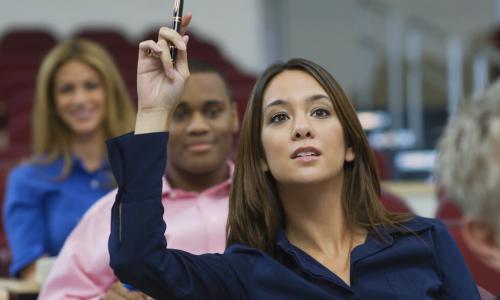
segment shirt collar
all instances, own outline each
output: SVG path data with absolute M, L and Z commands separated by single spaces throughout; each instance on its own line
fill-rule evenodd
M 383 239 L 381 240 L 373 230 L 369 230 L 365 243 L 354 248 L 351 254 L 351 261 L 353 263 L 367 257 L 375 254 L 393 245 L 394 241 L 398 235 L 405 234 L 415 234 L 426 230 L 433 227 L 433 223 L 428 219 L 420 217 L 414 217 L 402 224 L 402 229 L 398 229 L 397 227 L 387 226 L 377 226 L 376 229 Z M 298 263 L 304 263 L 300 258 L 300 253 L 299 249 L 289 242 L 285 234 L 284 230 L 280 229 L 277 235 L 277 245 L 285 252 L 297 258 L 298 258 Z
M 235 167 L 234 163 L 228 159 L 226 163 L 229 169 L 229 177 L 224 181 L 218 184 L 200 192 L 187 191 L 177 188 L 172 188 L 167 179 L 166 176 L 163 176 L 162 181 L 162 197 L 175 198 L 175 199 L 192 198 L 201 195 L 206 195 L 210 197 L 225 196 L 229 195 L 230 187 L 231 189 L 232 179 Z
M 95 173 L 104 170 L 110 170 L 110 167 L 109 162 L 107 159 L 103 159 L 101 164 L 99 168 L 97 170 L 90 172 L 87 170 L 83 164 L 83 161 L 80 159 L 74 154 L 71 157 L 73 165 L 73 166 L 78 168 L 86 173 Z M 60 159 L 63 164 L 63 158 L 61 157 Z
M 293 258 L 292 259 L 302 271 L 307 273 L 312 276 L 317 278 L 321 278 L 334 283 L 346 289 L 350 288 L 336 275 L 329 270 L 323 265 L 317 261 L 311 256 L 299 248 L 290 243 L 287 238 L 283 230 L 279 230 L 277 234 L 277 244 L 280 249 L 287 255 Z
M 400 228 L 392 226 L 382 225 L 377 226 L 375 230 L 370 230 L 365 243 L 353 249 L 351 256 L 352 263 L 355 263 L 360 260 L 373 255 L 383 250 L 392 246 L 393 244 L 400 236 L 410 234 L 417 234 L 428 229 L 433 227 L 433 223 L 428 219 L 417 217 L 413 217 L 409 220 L 402 223 Z M 374 231 L 376 230 L 380 235 L 380 236 Z
M 391 226 L 378 226 L 379 232 L 384 235 L 392 235 L 410 232 L 411 233 L 418 233 L 426 230 L 434 226 L 432 219 L 425 218 L 421 217 L 412 217 L 407 221 L 402 223 L 401 226 L 403 228 L 399 228 Z

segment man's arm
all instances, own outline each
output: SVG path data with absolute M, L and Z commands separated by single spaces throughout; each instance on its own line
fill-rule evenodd
M 96 202 L 88 211 L 67 239 L 49 275 L 42 288 L 39 299 L 64 299 L 72 297 L 80 299 L 102 299 L 113 283 L 117 280 L 109 266 L 109 254 L 107 249 L 107 245 L 110 229 L 109 221 L 111 214 L 111 209 L 116 193 L 115 189 Z

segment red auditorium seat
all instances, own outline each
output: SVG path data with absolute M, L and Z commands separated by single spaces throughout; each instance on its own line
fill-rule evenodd
M 89 28 L 87 29 L 83 29 L 74 34 L 74 36 L 92 40 L 98 43 L 107 48 L 112 49 L 116 47 L 129 47 L 133 45 L 128 41 L 126 37 L 120 33 L 120 30 L 99 28 L 95 28 L 91 29 Z
M 488 291 L 496 295 L 500 293 L 500 272 L 493 269 L 486 265 L 475 256 L 470 250 L 465 243 L 462 236 L 460 226 L 460 221 L 454 220 L 444 220 L 444 222 L 447 226 L 450 233 L 456 242 L 462 253 L 469 269 L 473 276 L 477 284 Z
M 136 66 L 137 62 L 138 44 L 134 42 L 132 43 L 118 30 L 110 28 L 106 29 L 92 28 L 82 29 L 73 36 L 91 40 L 99 44 L 108 50 L 120 69 L 132 66 Z
M 449 200 L 439 200 L 438 208 L 436 214 L 436 218 L 438 218 L 444 220 L 460 220 L 462 216 L 462 214 L 459 207 L 453 202 Z
M 0 84 L 0 103 L 3 110 L 5 121 L 5 126 L 8 132 L 9 140 L 9 146 L 29 145 L 30 141 L 30 121 L 34 95 L 34 78 L 24 78 L 24 75 L 19 77 L 21 78 L 12 77 Z
M 10 145 L 23 145 L 30 144 L 31 140 L 31 116 L 33 105 L 33 91 L 26 90 L 13 95 L 8 101 L 6 107 L 6 123 L 9 134 L 9 141 Z
M 386 209 L 391 212 L 396 213 L 412 213 L 412 211 L 404 201 L 400 197 L 382 189 L 381 194 L 381 201 Z
M 390 169 L 390 164 L 389 160 L 386 155 L 382 152 L 376 149 L 372 149 L 372 150 L 374 154 L 379 174 L 380 179 L 383 180 L 388 180 L 391 178 Z
M 38 69 L 43 58 L 43 55 L 34 53 L 33 55 L 29 54 L 9 54 L 0 52 L 0 74 L 8 74 L 13 71 L 20 70 L 30 71 L 30 72 L 34 70 L 35 74 Z
M 442 187 L 438 187 L 437 190 L 438 206 L 436 214 L 436 218 L 444 220 L 460 220 L 462 217 L 462 213 L 460 209 L 446 193 Z
M 33 90 L 35 86 L 36 79 L 37 73 L 37 68 L 31 69 L 14 69 L 9 72 L 4 72 L 0 71 L 0 97 L 5 97 L 19 91 L 23 89 L 29 89 Z M 5 98 L 0 98 L 1 102 Z
M 0 164 L 0 226 L 0 277 L 8 277 L 8 267 L 10 263 L 10 253 L 7 242 L 4 229 L 3 218 L 3 205 L 5 194 L 5 188 L 8 175 L 10 171 L 19 161 L 19 159 L 15 159 L 4 157 L 1 152 L 0 155 L 1 159 Z
M 30 53 L 45 53 L 56 44 L 56 40 L 52 34 L 46 30 L 32 29 L 11 29 L 4 35 L 0 41 L 0 52 L 9 54 Z

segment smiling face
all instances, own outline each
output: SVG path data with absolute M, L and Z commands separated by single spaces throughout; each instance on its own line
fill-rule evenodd
M 206 174 L 226 167 L 226 163 L 232 144 L 232 139 L 238 128 L 238 123 L 236 107 L 230 99 L 227 88 L 222 78 L 214 72 L 201 72 L 192 74 L 187 82 L 180 102 L 176 108 L 171 121 L 168 149 L 169 157 L 167 172 L 172 174 L 172 168 L 192 174 Z
M 336 115 L 332 102 L 323 88 L 313 77 L 303 71 L 295 70 L 286 70 L 275 76 L 269 83 L 264 93 L 263 100 L 261 140 L 265 156 L 265 164 L 277 182 L 281 184 L 296 184 L 322 182 L 335 179 L 342 175 L 345 161 L 351 161 L 355 158 L 352 149 L 346 146 L 342 125 Z
M 86 64 L 77 60 L 70 60 L 62 65 L 56 73 L 54 77 L 54 86 L 55 106 L 58 115 L 66 126 L 76 135 L 86 135 L 95 133 L 102 129 L 102 125 L 105 117 L 106 110 L 105 106 L 106 102 L 106 93 L 101 79 L 98 73 Z

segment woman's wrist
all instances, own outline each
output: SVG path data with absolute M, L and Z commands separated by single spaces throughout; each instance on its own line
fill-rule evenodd
M 168 120 L 170 115 L 170 111 L 165 108 L 150 108 L 146 109 L 139 109 L 137 114 L 134 134 L 140 134 L 158 132 L 163 132 L 168 131 Z

